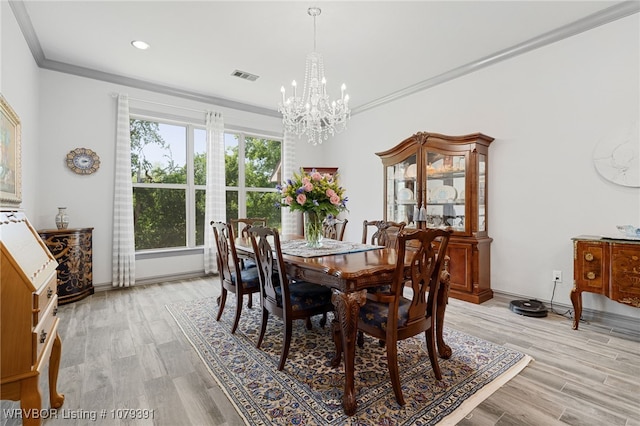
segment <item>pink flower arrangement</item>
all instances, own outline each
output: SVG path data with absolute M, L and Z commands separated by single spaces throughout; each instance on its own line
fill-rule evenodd
M 336 216 L 340 211 L 346 210 L 346 202 L 349 200 L 344 196 L 345 190 L 339 186 L 337 179 L 337 175 L 323 174 L 314 169 L 309 173 L 300 168 L 300 173 L 294 173 L 293 177 L 277 187 L 282 196 L 281 206 L 288 206 L 291 210 L 307 211 L 311 211 L 325 215 L 332 215 Z

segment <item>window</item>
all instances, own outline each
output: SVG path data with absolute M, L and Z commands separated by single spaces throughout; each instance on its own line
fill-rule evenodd
M 275 186 L 281 182 L 281 141 L 249 135 L 241 132 L 230 132 L 225 134 L 226 213 L 227 219 L 243 217 L 267 217 L 269 227 L 281 228 L 281 210 L 277 206 L 281 198 Z
M 135 118 L 130 121 L 135 243 L 136 251 L 141 250 L 201 246 L 204 242 L 204 227 L 206 168 L 206 132 L 204 128 L 185 123 L 163 122 Z
M 135 244 L 136 251 L 177 248 L 192 248 L 204 245 L 206 176 L 206 131 L 204 127 L 188 123 L 134 117 L 130 122 Z M 275 206 L 280 199 L 276 186 L 280 181 L 281 141 L 238 132 L 230 132 L 225 134 L 226 213 L 228 219 L 242 217 L 268 217 L 268 226 L 281 228 L 280 208 Z

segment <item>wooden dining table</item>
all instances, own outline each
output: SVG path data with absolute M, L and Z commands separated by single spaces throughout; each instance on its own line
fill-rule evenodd
M 363 251 L 326 255 L 315 257 L 302 257 L 283 253 L 283 259 L 287 269 L 287 273 L 292 279 L 303 280 L 332 288 L 332 300 L 337 318 L 332 324 L 334 339 L 338 339 L 336 345 L 340 344 L 343 349 L 345 381 L 344 385 L 343 406 L 346 414 L 350 416 L 356 413 L 357 406 L 354 381 L 355 367 L 355 352 L 359 309 L 366 301 L 366 289 L 390 283 L 397 263 L 397 250 L 382 247 Z M 436 328 L 436 337 L 438 352 L 441 358 L 449 358 L 452 354 L 451 349 L 443 340 L 443 324 L 449 289 L 448 271 L 444 270 L 437 299 Z M 250 239 L 240 237 L 235 240 L 237 250 L 251 257 L 252 250 Z M 281 241 L 299 239 L 299 236 L 282 236 Z M 342 359 L 338 356 L 331 361 L 336 368 Z

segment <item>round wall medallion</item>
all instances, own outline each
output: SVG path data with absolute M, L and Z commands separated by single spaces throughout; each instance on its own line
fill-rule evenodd
M 596 169 L 601 176 L 609 181 L 619 185 L 631 187 L 640 187 L 640 142 L 638 132 L 638 122 L 636 122 L 627 129 L 622 129 L 617 132 L 612 132 L 610 136 L 600 141 L 596 146 L 593 155 L 594 164 Z
M 68 153 L 66 157 L 66 164 L 71 170 L 78 174 L 91 174 L 98 170 L 100 163 L 99 157 L 95 152 L 90 149 L 84 148 L 76 148 Z

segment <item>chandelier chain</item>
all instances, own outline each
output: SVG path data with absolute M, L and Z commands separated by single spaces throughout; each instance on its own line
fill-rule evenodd
M 313 22 L 314 36 L 313 41 L 314 41 L 313 46 L 313 50 L 315 53 L 317 49 L 316 42 L 317 37 L 316 20 L 316 16 L 317 15 L 313 14 Z

